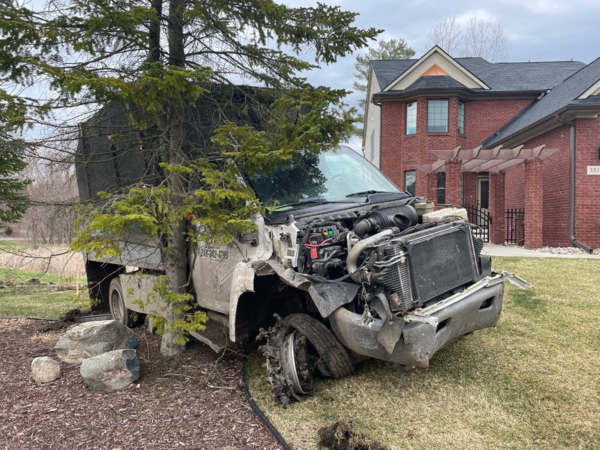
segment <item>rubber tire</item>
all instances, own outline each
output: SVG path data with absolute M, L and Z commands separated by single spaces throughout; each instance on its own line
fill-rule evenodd
M 136 327 L 144 323 L 146 314 L 139 313 L 126 308 L 124 301 L 124 295 L 121 283 L 119 277 L 116 277 L 111 280 L 109 288 L 109 305 L 111 314 L 114 320 L 118 321 L 130 328 Z
M 284 329 L 287 329 L 286 335 L 294 329 L 304 335 L 313 346 L 325 363 L 333 378 L 341 378 L 351 374 L 354 369 L 352 362 L 345 348 L 331 331 L 323 324 L 311 316 L 299 313 L 290 315 L 285 317 L 282 324 Z

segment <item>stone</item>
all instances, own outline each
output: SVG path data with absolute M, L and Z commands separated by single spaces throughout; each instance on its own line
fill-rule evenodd
M 83 360 L 80 368 L 80 372 L 89 390 L 94 391 L 109 391 L 123 389 L 137 380 L 140 376 L 140 363 L 137 355 L 137 351 L 133 349 L 122 349 L 112 351 L 88 358 Z
M 60 378 L 62 374 L 60 363 L 49 357 L 46 356 L 33 359 L 31 366 L 32 378 L 35 382 L 40 384 L 52 382 Z
M 115 350 L 124 349 L 134 349 L 137 344 L 137 339 L 135 333 L 130 329 L 121 323 L 113 320 L 107 320 L 105 321 L 97 321 L 84 323 L 73 328 L 66 332 L 59 340 L 55 347 L 56 355 L 64 362 L 75 364 L 79 364 L 85 359 Z

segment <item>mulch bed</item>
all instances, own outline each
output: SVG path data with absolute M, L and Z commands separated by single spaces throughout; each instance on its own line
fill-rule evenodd
M 63 374 L 62 378 L 46 385 L 38 385 L 30 379 L 31 360 L 41 355 L 56 358 L 53 348 L 62 332 L 38 333 L 39 322 L 21 320 L 0 320 L 0 449 L 134 449 L 190 448 L 195 449 L 282 449 L 280 445 L 254 414 L 248 404 L 243 390 L 242 371 L 245 358 L 229 351 L 222 355 L 217 355 L 204 345 L 194 341 L 181 358 L 165 359 L 160 354 L 160 337 L 148 334 L 140 327 L 135 330 L 138 338 L 138 352 L 142 368 L 142 376 L 138 382 L 121 391 L 102 393 L 88 391 L 80 375 L 78 366 L 61 363 Z

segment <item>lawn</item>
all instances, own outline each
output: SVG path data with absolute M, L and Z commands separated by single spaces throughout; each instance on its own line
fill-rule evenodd
M 249 367 L 249 385 L 254 398 L 286 440 L 298 450 L 316 448 L 318 429 L 339 420 L 352 421 L 356 430 L 392 449 L 577 449 L 600 448 L 600 335 L 598 321 L 600 314 L 600 260 L 591 260 L 494 258 L 494 268 L 516 273 L 534 284 L 535 290 L 521 291 L 508 284 L 502 316 L 496 328 L 477 332 L 440 351 L 431 361 L 430 368 L 407 371 L 402 387 L 397 390 L 398 368 L 394 364 L 373 360 L 360 364 L 352 376 L 339 380 L 320 379 L 316 385 L 317 395 L 304 402 L 283 408 L 272 403 L 270 389 L 265 379 L 262 357 L 255 352 L 251 355 Z
M 57 318 L 76 306 L 82 306 L 83 301 L 76 302 L 75 280 L 71 277 L 12 269 L 0 268 L 0 316 L 7 317 L 24 317 Z M 86 279 L 79 279 L 80 288 L 86 285 Z M 82 292 L 85 301 L 86 294 Z M 38 282 L 31 280 L 40 280 Z

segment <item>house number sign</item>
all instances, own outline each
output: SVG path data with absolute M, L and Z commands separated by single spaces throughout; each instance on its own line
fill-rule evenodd
M 600 166 L 587 166 L 587 175 L 600 175 Z

